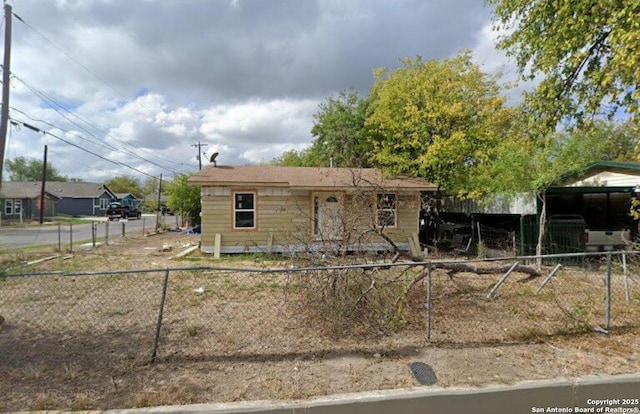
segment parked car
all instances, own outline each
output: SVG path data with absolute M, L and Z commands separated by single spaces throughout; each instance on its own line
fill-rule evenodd
M 161 206 L 160 209 L 160 211 L 163 216 L 165 215 L 169 215 L 173 216 L 175 214 L 174 211 L 170 209 L 166 206 Z
M 109 220 L 121 219 L 134 218 L 141 218 L 141 212 L 139 209 L 123 204 L 119 202 L 110 203 L 106 213 Z
M 439 215 L 440 220 L 437 225 L 438 233 L 441 238 L 453 240 L 453 236 L 458 234 L 471 235 L 472 231 L 471 217 L 465 213 L 457 212 L 441 212 Z

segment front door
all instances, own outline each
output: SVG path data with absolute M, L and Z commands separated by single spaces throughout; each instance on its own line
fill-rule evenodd
M 330 241 L 333 240 L 339 240 L 342 238 L 343 228 L 342 205 L 342 195 L 339 193 L 315 193 L 313 197 L 314 211 L 314 237 L 318 240 Z

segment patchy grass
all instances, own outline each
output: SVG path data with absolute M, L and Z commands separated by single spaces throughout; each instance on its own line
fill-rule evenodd
M 185 263 L 226 267 L 257 267 L 253 255 L 217 261 L 196 252 L 197 260 L 174 261 L 170 258 L 193 241 L 193 236 L 169 234 L 126 239 L 92 251 L 77 252 L 71 259 L 43 262 L 20 270 L 65 272 L 150 269 L 154 272 L 78 276 L 0 277 L 0 311 L 5 320 L 0 329 L 0 389 L 7 390 L 0 401 L 0 411 L 69 409 L 81 410 L 261 399 L 284 399 L 417 385 L 407 368 L 408 361 L 427 361 L 437 372 L 440 386 L 480 385 L 550 377 L 633 372 L 640 370 L 640 284 L 631 281 L 631 303 L 626 303 L 621 275 L 614 274 L 611 333 L 605 336 L 592 330 L 605 325 L 603 271 L 596 272 L 566 267 L 536 296 L 539 279 L 523 283 L 524 275 L 514 273 L 489 300 L 486 295 L 501 275 L 449 274 L 441 270 L 431 272 L 431 342 L 426 342 L 426 287 L 424 278 L 407 290 L 407 283 L 421 275 L 419 267 L 402 273 L 394 267 L 374 273 L 358 270 L 343 273 L 263 274 L 212 270 L 170 273 L 158 352 L 155 364 L 150 363 L 166 267 L 184 267 Z M 45 251 L 0 252 L 0 262 L 10 267 L 51 254 Z M 293 263 L 287 261 L 262 262 L 261 267 L 283 267 Z M 164 244 L 173 246 L 172 252 L 161 251 Z M 369 290 L 375 275 L 375 289 Z

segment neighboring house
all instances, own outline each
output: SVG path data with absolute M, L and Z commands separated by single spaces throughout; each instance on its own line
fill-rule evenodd
M 143 201 L 139 199 L 134 195 L 130 193 L 115 193 L 115 199 L 112 201 L 117 201 L 124 205 L 128 206 L 132 208 L 139 208 L 139 207 L 142 202 Z
M 576 214 L 581 215 L 585 220 L 589 229 L 594 230 L 619 230 L 624 228 L 632 229 L 636 227 L 630 215 L 631 197 L 637 197 L 640 190 L 640 163 L 614 162 L 598 162 L 588 166 L 577 173 L 571 174 L 562 178 L 559 184 L 549 188 L 546 192 L 547 218 L 553 215 Z
M 436 191 L 436 186 L 424 180 L 416 178 L 384 178 L 380 170 L 368 169 L 287 167 L 263 166 L 208 166 L 190 178 L 189 183 L 202 187 L 202 219 L 201 250 L 208 253 L 271 252 L 289 252 L 332 249 L 349 250 L 388 250 L 391 246 L 388 241 L 392 241 L 402 250 L 407 250 L 419 231 L 419 218 L 421 206 L 421 191 Z
M 41 198 L 41 183 L 33 182 L 19 182 L 10 181 L 2 183 L 0 190 L 0 201 L 2 208 L 0 215 L 2 221 L 6 220 L 17 221 L 36 219 L 40 217 Z M 56 203 L 60 198 L 45 189 L 44 206 L 44 217 L 56 216 Z
M 109 204 L 116 196 L 106 185 L 98 183 L 78 182 L 46 182 L 46 190 L 60 198 L 57 204 L 57 213 L 62 215 L 79 216 L 100 216 L 105 215 Z

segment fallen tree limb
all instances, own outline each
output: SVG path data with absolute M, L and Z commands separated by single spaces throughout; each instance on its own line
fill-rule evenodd
M 447 270 L 448 275 L 453 275 L 457 273 L 464 272 L 479 274 L 488 274 L 505 273 L 510 269 L 512 265 L 494 266 L 478 266 L 467 263 L 434 263 L 431 268 L 438 269 L 442 269 Z M 530 275 L 530 276 L 527 280 L 542 276 L 545 274 L 533 267 L 518 264 L 513 271 Z

